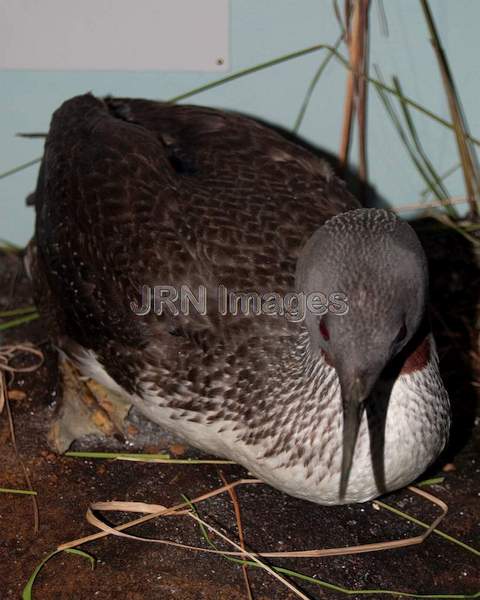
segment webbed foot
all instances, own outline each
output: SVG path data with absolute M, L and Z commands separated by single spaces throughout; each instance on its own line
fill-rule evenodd
M 59 366 L 63 381 L 63 398 L 56 419 L 49 432 L 48 437 L 49 444 L 57 453 L 64 453 L 75 440 L 79 440 L 89 435 L 106 436 L 112 436 L 125 440 L 125 419 L 130 409 L 131 405 L 125 398 L 105 388 L 92 379 L 83 378 L 75 367 L 69 361 L 62 359 Z

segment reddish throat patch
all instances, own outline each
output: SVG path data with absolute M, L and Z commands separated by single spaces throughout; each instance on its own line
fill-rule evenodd
M 420 370 L 426 367 L 430 359 L 430 345 L 429 336 L 427 335 L 422 339 L 421 339 L 414 350 L 409 354 L 404 363 L 400 373 L 402 375 L 407 375 Z
M 399 375 L 407 375 L 425 368 L 430 360 L 430 347 L 429 334 L 427 334 L 422 338 L 420 338 L 417 344 L 411 353 L 406 358 L 400 371 Z M 326 363 L 331 367 L 335 367 L 330 356 L 325 350 L 321 349 L 321 353 L 324 358 Z

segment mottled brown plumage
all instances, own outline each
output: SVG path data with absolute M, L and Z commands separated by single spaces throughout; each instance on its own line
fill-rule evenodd
M 396 251 L 407 252 L 407 263 L 422 276 L 423 254 L 405 227 L 387 211 L 364 212 L 324 161 L 247 117 L 199 107 L 164 104 L 144 100 L 105 99 L 84 95 L 65 102 L 53 116 L 35 196 L 37 216 L 35 243 L 31 254 L 40 307 L 51 323 L 52 336 L 83 370 L 127 394 L 150 418 L 179 433 L 199 447 L 234 458 L 284 491 L 320 502 L 359 501 L 406 483 L 428 465 L 444 444 L 448 422 L 448 401 L 439 376 L 434 348 L 425 361 L 411 359 L 410 379 L 401 376 L 402 365 L 417 348 L 416 330 L 423 317 L 424 282 L 419 280 L 418 308 L 405 341 L 381 357 L 386 365 L 395 354 L 400 362 L 389 389 L 396 383 L 399 393 L 393 394 L 386 426 L 387 397 L 369 412 L 369 427 L 388 428 L 385 449 L 371 445 L 365 416 L 361 425 L 352 469 L 351 490 L 339 498 L 342 434 L 342 415 L 339 382 L 333 363 L 312 345 L 316 334 L 304 325 L 279 316 L 220 316 L 213 301 L 207 314 L 135 316 L 130 303 L 139 303 L 142 285 L 205 286 L 214 300 L 220 284 L 234 291 L 276 292 L 282 294 L 296 290 L 295 272 L 297 261 L 315 231 L 353 230 L 356 235 L 372 234 L 371 244 L 358 243 L 359 264 L 354 246 L 345 238 L 342 253 L 353 256 L 349 264 L 338 266 L 333 253 L 329 260 L 340 274 L 335 283 L 345 282 L 349 295 L 363 288 L 361 273 L 395 262 Z M 395 338 L 399 326 L 396 312 L 388 322 L 371 278 L 373 309 L 379 316 L 378 339 Z M 395 455 L 395 422 L 401 415 L 407 454 L 420 443 L 415 464 L 405 466 Z M 393 300 L 405 286 L 400 268 L 398 279 L 385 268 L 381 279 Z M 380 453 L 388 471 L 382 484 L 370 457 Z M 371 336 L 370 321 L 359 308 L 359 331 Z M 337 220 L 328 230 L 321 227 L 328 220 L 349 211 L 357 217 Z M 376 243 L 386 262 L 375 264 Z M 316 257 L 313 268 L 313 275 L 323 262 Z M 410 422 L 410 407 L 415 406 L 415 420 Z M 419 384 L 427 401 L 419 399 Z M 418 441 L 425 434 L 429 442 Z
M 166 335 L 165 350 L 174 354 L 195 333 L 208 344 L 208 336 L 234 335 L 247 328 L 252 337 L 265 326 L 283 329 L 288 326 L 283 319 L 237 320 L 227 323 L 214 312 L 205 319 L 193 314 L 185 324 L 182 319 L 137 319 L 130 309 L 129 301 L 138 301 L 141 285 L 187 285 L 194 289 L 203 284 L 215 289 L 220 283 L 233 290 L 276 291 L 281 294 L 294 290 L 294 273 L 299 251 L 315 229 L 331 216 L 359 206 L 325 162 L 250 119 L 205 108 L 170 105 L 141 100 L 100 100 L 85 94 L 66 103 L 54 114 L 36 193 L 37 223 L 36 240 L 57 301 L 63 333 L 83 346 L 113 357 L 117 345 L 137 349 Z M 115 379 L 128 389 L 133 389 L 125 358 L 120 357 L 113 363 L 105 356 Z M 180 330 L 186 337 L 172 339 L 171 332 Z

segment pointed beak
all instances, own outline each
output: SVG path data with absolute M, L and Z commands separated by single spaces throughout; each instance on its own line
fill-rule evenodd
M 340 377 L 343 405 L 343 442 L 339 499 L 343 501 L 345 497 L 353 459 L 359 429 L 364 409 L 364 402 L 371 391 L 372 385 L 368 380 L 368 378 L 358 377 L 353 378 L 353 382 L 348 386 Z

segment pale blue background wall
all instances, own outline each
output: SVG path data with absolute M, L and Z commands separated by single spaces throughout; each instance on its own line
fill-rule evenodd
M 216 78 L 219 74 L 155 72 L 136 73 L 118 72 L 2 72 L 0 78 L 0 173 L 41 154 L 43 141 L 14 138 L 17 131 L 45 131 L 52 112 L 65 98 L 90 90 L 97 94 L 131 95 L 167 99 Z M 317 43 L 333 44 L 339 32 L 330 0 L 231 0 L 231 67 L 233 71 Z M 372 0 L 371 23 L 371 63 L 379 63 L 386 78 L 397 73 L 403 84 L 404 92 L 440 115 L 448 118 L 448 111 L 439 75 L 418 0 L 384 0 L 389 27 L 389 38 L 381 33 L 377 0 Z M 250 76 L 194 97 L 190 102 L 240 110 L 290 128 L 293 124 L 309 82 L 324 55 L 320 52 Z M 431 0 L 431 5 L 456 78 L 472 133 L 480 136 L 480 94 L 478 25 L 480 21 L 480 2 L 476 0 Z M 382 196 L 394 205 L 416 202 L 424 185 L 400 142 L 375 93 L 371 90 L 369 98 L 369 154 L 370 178 Z M 332 61 L 321 79 L 300 132 L 304 137 L 334 153 L 338 151 L 345 78 L 344 68 Z M 25 197 L 35 186 L 36 166 L 0 180 L 0 238 L 23 244 L 30 238 L 33 226 L 33 211 L 24 204 Z M 415 114 L 416 122 L 426 149 L 439 171 L 444 171 L 457 161 L 454 139 L 450 131 L 421 115 Z M 463 195 L 462 177 L 457 174 L 448 180 L 451 195 Z

